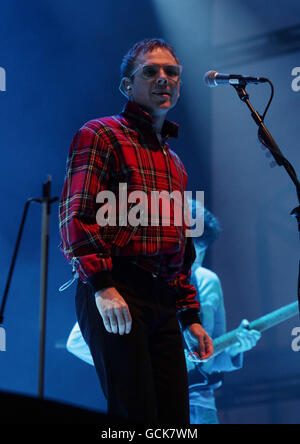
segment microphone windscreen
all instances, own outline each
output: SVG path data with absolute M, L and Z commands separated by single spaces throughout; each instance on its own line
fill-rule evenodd
M 215 87 L 218 85 L 215 83 L 215 79 L 218 73 L 216 71 L 212 71 L 212 70 L 208 72 L 204 75 L 204 82 L 207 86 L 213 88 L 211 87 Z

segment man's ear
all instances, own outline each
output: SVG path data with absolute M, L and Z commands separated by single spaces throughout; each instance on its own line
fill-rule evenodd
M 128 99 L 130 98 L 132 89 L 132 83 L 129 77 L 123 77 L 120 84 L 120 88 L 119 89 L 122 94 Z

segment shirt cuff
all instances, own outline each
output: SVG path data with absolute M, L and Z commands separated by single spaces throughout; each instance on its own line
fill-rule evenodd
M 202 325 L 200 320 L 199 311 L 196 309 L 192 308 L 178 313 L 179 320 L 184 331 L 187 327 L 188 327 L 193 324 L 198 324 Z
M 95 274 L 88 279 L 88 283 L 94 293 L 95 293 L 105 288 L 114 287 L 116 285 L 112 275 L 112 272 L 108 271 L 103 271 Z

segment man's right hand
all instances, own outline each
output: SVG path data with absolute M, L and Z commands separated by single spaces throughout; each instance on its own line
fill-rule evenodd
M 112 287 L 98 291 L 95 295 L 97 308 L 103 320 L 104 326 L 108 333 L 118 334 L 121 335 L 128 334 L 131 332 L 132 324 L 132 318 L 127 304 L 116 288 Z

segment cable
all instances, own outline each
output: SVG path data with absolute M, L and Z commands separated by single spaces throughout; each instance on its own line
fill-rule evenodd
M 272 82 L 268 79 L 267 80 L 267 81 L 271 87 L 271 96 L 267 106 L 263 115 L 262 114 L 262 118 L 263 122 L 264 122 L 266 115 L 269 109 L 274 97 L 274 86 Z

